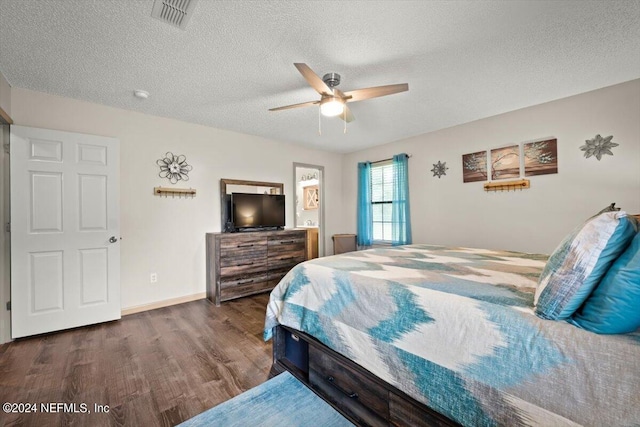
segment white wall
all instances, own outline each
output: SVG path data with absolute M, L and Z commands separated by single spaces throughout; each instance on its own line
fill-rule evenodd
M 313 150 L 253 136 L 138 113 L 22 89 L 12 89 L 12 117 L 16 125 L 37 127 L 115 137 L 121 141 L 121 256 L 122 308 L 128 308 L 164 300 L 205 292 L 205 232 L 220 231 L 220 212 L 219 179 L 224 178 L 274 182 L 283 182 L 287 199 L 294 197 L 293 162 L 311 163 L 325 166 L 326 212 L 342 210 L 341 184 L 342 178 L 341 155 Z M 187 183 L 180 183 L 175 187 L 192 187 L 198 191 L 194 199 L 161 198 L 153 195 L 153 186 L 172 186 L 167 180 L 159 178 L 156 162 L 167 151 L 185 155 L 193 170 Z M 340 216 L 331 216 L 326 220 L 327 237 L 339 228 Z M 293 227 L 293 203 L 287 202 L 287 227 Z M 149 284 L 150 273 L 158 273 L 158 284 Z
M 10 312 L 6 310 L 6 304 L 10 297 L 10 274 L 9 270 L 10 262 L 10 242 L 9 235 L 5 230 L 4 224 L 9 221 L 9 213 L 10 207 L 8 198 L 9 192 L 9 161 L 8 157 L 5 153 L 3 145 L 8 142 L 9 126 L 0 126 L 0 228 L 1 226 L 0 235 L 0 344 L 10 340 Z M 9 115 L 11 115 L 11 88 L 1 72 L 0 74 L 0 107 Z
M 357 161 L 380 160 L 402 152 L 413 155 L 409 162 L 411 212 L 414 243 L 426 243 L 504 249 L 528 252 L 550 253 L 565 235 L 582 221 L 612 202 L 631 213 L 640 213 L 640 79 L 630 82 L 519 110 L 345 155 L 343 162 L 343 196 L 344 216 L 351 231 L 356 231 Z M 530 177 L 531 188 L 520 192 L 500 193 L 484 193 L 482 182 L 462 183 L 462 154 L 540 139 L 554 137 L 558 140 L 559 174 Z M 600 162 L 593 158 L 585 159 L 579 147 L 597 134 L 614 135 L 613 142 L 621 144 L 613 150 L 613 156 L 604 156 Z M 445 162 L 449 169 L 443 178 L 434 177 L 430 170 L 437 161 Z

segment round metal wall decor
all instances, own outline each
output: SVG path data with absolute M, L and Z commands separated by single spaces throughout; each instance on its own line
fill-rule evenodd
M 188 173 L 192 170 L 192 166 L 187 163 L 185 155 L 175 155 L 171 152 L 167 152 L 164 158 L 155 161 L 160 168 L 159 177 L 169 179 L 172 184 L 175 184 L 179 181 L 189 181 Z
M 606 154 L 614 156 L 611 150 L 614 146 L 615 147 L 620 145 L 612 142 L 613 135 L 604 138 L 598 133 L 593 139 L 585 140 L 586 144 L 580 147 L 580 150 L 584 151 L 585 158 L 588 158 L 594 155 L 598 161 L 601 160 L 602 156 Z
M 433 173 L 433 177 L 438 176 L 436 177 L 441 178 L 441 176 L 446 176 L 446 170 L 450 169 L 446 166 L 446 162 L 441 162 L 439 160 L 437 164 L 433 164 L 433 169 L 431 170 Z

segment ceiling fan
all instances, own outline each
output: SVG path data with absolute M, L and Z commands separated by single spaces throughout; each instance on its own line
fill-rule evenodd
M 269 111 L 277 111 L 314 105 L 320 105 L 320 112 L 325 116 L 331 117 L 338 116 L 346 122 L 351 122 L 355 118 L 345 103 L 359 101 L 393 94 L 401 92 L 408 91 L 408 83 L 381 86 L 361 89 L 345 92 L 340 91 L 337 87 L 340 83 L 340 75 L 336 73 L 329 73 L 324 75 L 322 79 L 309 67 L 303 63 L 294 63 L 294 65 L 306 80 L 310 86 L 318 92 L 321 96 L 320 100 L 312 101 L 290 105 L 269 109 Z

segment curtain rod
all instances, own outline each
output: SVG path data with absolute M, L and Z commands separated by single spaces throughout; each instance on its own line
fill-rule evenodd
M 392 158 L 389 158 L 376 161 L 372 162 L 369 163 L 374 164 L 390 161 L 393 160 L 393 156 Z M 407 155 L 408 158 L 410 158 L 413 156 L 411 155 Z

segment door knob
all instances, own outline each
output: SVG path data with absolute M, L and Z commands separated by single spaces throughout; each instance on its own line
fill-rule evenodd
M 109 239 L 109 242 L 112 243 L 116 243 L 118 240 L 115 236 L 111 236 Z

